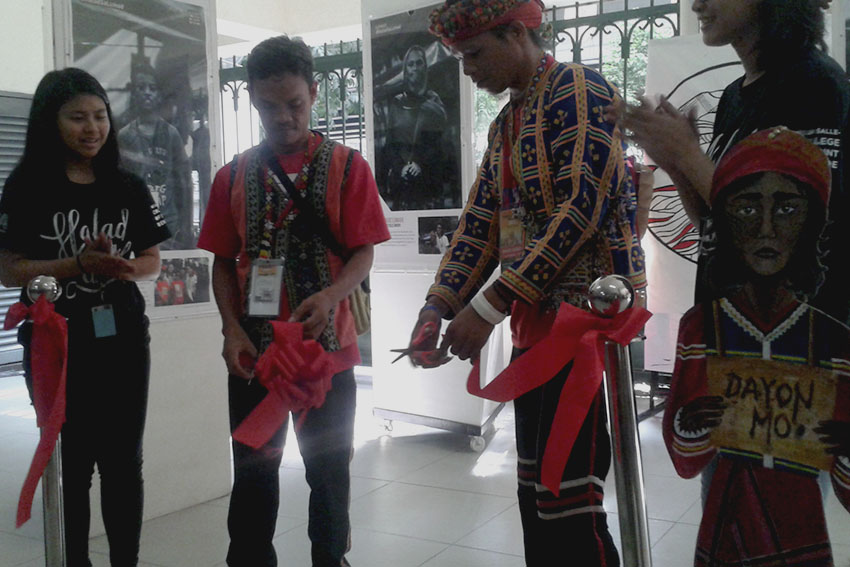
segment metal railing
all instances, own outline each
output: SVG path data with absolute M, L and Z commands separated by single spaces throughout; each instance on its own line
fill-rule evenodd
M 621 93 L 627 100 L 633 101 L 644 89 L 648 40 L 671 37 L 679 34 L 679 0 L 591 0 L 553 8 L 548 11 L 554 34 L 551 48 L 557 59 L 579 63 L 595 68 L 618 87 Z
M 679 0 L 586 0 L 551 8 L 546 11 L 554 32 L 550 47 L 558 60 L 582 63 L 598 70 L 616 85 L 627 100 L 632 101 L 644 90 L 648 40 L 679 35 Z M 331 138 L 366 153 L 362 43 L 358 41 L 330 43 L 314 48 L 315 77 L 320 87 L 310 127 L 323 131 Z M 225 160 L 259 142 L 261 138 L 261 125 L 247 95 L 244 58 L 233 58 L 220 60 L 220 78 L 223 140 L 222 145 Z

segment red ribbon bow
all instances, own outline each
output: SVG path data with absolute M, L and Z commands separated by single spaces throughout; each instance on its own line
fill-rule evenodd
M 41 435 L 19 498 L 16 522 L 18 528 L 30 519 L 33 498 L 38 483 L 54 450 L 57 438 L 65 421 L 68 338 L 67 322 L 64 317 L 55 312 L 55 306 L 42 295 L 31 307 L 19 302 L 11 306 L 5 317 L 4 330 L 10 330 L 29 317 L 33 324 L 30 348 L 33 402 Z
M 285 421 L 289 412 L 302 411 L 297 427 L 302 424 L 308 410 L 323 405 L 333 377 L 338 371 L 332 357 L 314 340 L 303 340 L 303 329 L 301 323 L 271 322 L 274 330 L 274 340 L 258 360 L 254 369 L 256 375 L 268 393 L 261 403 L 244 419 L 233 433 L 233 439 L 257 449 L 264 446 Z
M 574 361 L 572 369 L 563 387 L 542 462 L 541 483 L 557 496 L 560 490 L 561 477 L 578 434 L 602 382 L 604 367 L 604 341 L 610 340 L 625 346 L 637 335 L 652 314 L 640 307 L 633 307 L 609 319 L 599 317 L 565 303 L 560 308 L 549 335 L 515 360 L 486 387 L 480 388 L 479 365 L 477 361 L 468 379 L 467 388 L 471 394 L 500 402 L 507 402 L 549 381 L 570 362 Z

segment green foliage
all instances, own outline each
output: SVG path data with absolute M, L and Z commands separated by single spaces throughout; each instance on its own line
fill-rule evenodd
M 644 93 L 646 81 L 648 46 L 650 39 L 668 38 L 674 35 L 673 30 L 666 18 L 653 21 L 629 21 L 630 41 L 624 57 L 624 51 L 619 40 L 605 43 L 603 47 L 602 74 L 610 81 L 617 85 L 622 95 L 629 104 L 638 102 L 637 97 Z
M 496 97 L 480 89 L 474 89 L 474 96 L 473 139 L 473 147 L 474 159 L 476 164 L 480 163 L 487 146 L 487 138 L 490 125 L 506 102 L 504 98 Z
M 318 88 L 317 102 L 314 106 L 314 120 L 338 117 L 342 117 L 342 100 L 345 100 L 345 117 L 363 114 L 363 108 L 358 81 L 359 71 L 344 69 L 338 71 L 317 76 Z M 339 73 L 345 73 L 343 82 L 341 79 Z

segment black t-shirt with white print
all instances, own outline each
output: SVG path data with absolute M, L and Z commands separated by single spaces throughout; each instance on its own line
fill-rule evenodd
M 143 181 L 134 175 L 123 172 L 113 179 L 97 181 L 91 184 L 77 184 L 63 177 L 47 188 L 41 183 L 28 183 L 15 173 L 6 181 L 0 202 L 0 248 L 19 253 L 32 260 L 46 260 L 73 257 L 80 252 L 86 238 L 93 239 L 102 232 L 112 239 L 114 253 L 129 259 L 139 252 L 158 244 L 170 236 L 167 226 Z M 91 307 L 108 304 L 113 307 L 119 332 L 133 328 L 144 318 L 144 301 L 135 283 L 87 274 L 60 281 L 62 294 L 55 304 L 57 312 L 67 317 L 71 332 L 75 329 L 86 335 L 92 332 Z M 21 300 L 27 301 L 24 289 Z
M 842 321 L 847 318 L 848 296 L 842 290 L 848 274 L 846 251 L 850 245 L 847 229 L 850 213 L 845 183 L 850 180 L 850 158 L 845 157 L 849 138 L 848 119 L 850 112 L 850 86 L 847 75 L 833 59 L 817 50 L 802 54 L 797 61 L 787 61 L 779 70 L 766 73 L 749 85 L 744 86 L 742 77 L 726 87 L 719 103 L 714 125 L 713 138 L 708 152 L 715 164 L 736 143 L 754 132 L 777 126 L 785 126 L 803 135 L 823 150 L 831 166 L 832 179 L 826 247 L 827 280 L 814 303 Z M 704 262 L 701 256 L 697 282 L 697 302 L 708 299 L 708 287 L 705 281 Z

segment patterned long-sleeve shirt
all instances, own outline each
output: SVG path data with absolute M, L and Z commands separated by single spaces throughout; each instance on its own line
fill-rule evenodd
M 605 120 L 602 110 L 618 96 L 612 86 L 598 73 L 582 65 L 558 63 L 548 55 L 541 62 L 524 98 L 518 103 L 508 103 L 491 126 L 488 147 L 448 253 L 444 257 L 429 293 L 441 297 L 456 314 L 476 293 L 501 261 L 500 281 L 518 297 L 511 319 L 515 337 L 530 333 L 521 327 L 551 320 L 551 315 L 563 300 L 582 308 L 589 284 L 599 276 L 614 273 L 626 276 L 637 290 L 645 286 L 643 254 L 635 227 L 636 193 L 623 156 L 625 148 L 620 130 Z M 506 219 L 516 219 L 520 237 L 506 234 Z M 514 257 L 509 256 L 510 248 L 518 249 Z

